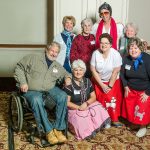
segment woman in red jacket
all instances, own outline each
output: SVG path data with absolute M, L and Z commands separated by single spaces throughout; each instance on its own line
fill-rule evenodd
M 81 25 L 82 29 L 82 33 L 76 36 L 73 41 L 72 43 L 70 55 L 70 59 L 71 63 L 75 60 L 80 59 L 86 64 L 87 72 L 86 70 L 85 77 L 90 78 L 91 76 L 90 66 L 90 62 L 92 54 L 95 49 L 95 38 L 93 34 L 90 34 L 92 27 L 93 24 L 91 19 L 87 18 L 83 20 L 82 19 Z

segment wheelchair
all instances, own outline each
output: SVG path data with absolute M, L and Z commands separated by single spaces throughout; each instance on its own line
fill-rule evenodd
M 19 92 L 12 92 L 10 97 L 9 104 L 9 118 L 12 130 L 17 133 L 22 131 L 24 129 L 29 134 L 27 137 L 27 141 L 33 144 L 37 144 L 38 146 L 43 147 L 51 146 L 51 145 L 45 138 L 45 133 L 42 133 L 44 132 L 38 130 L 36 124 L 36 120 L 34 117 L 32 110 L 27 101 L 25 97 Z M 52 110 L 47 110 L 50 121 L 54 121 L 55 116 L 53 112 L 55 112 L 54 109 Z M 68 113 L 66 113 L 66 118 L 65 116 L 66 122 L 66 128 L 64 132 L 65 136 L 68 138 L 67 134 L 68 128 Z M 36 137 L 39 137 L 40 141 L 41 144 L 36 143 L 34 138 Z

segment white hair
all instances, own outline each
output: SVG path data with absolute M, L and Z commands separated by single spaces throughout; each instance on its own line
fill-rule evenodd
M 86 66 L 84 62 L 80 59 L 76 60 L 74 60 L 71 66 L 72 70 L 76 69 L 77 68 L 82 68 L 86 73 Z
M 130 27 L 134 29 L 136 35 L 138 32 L 138 28 L 137 24 L 133 23 L 134 22 L 130 22 L 126 24 L 124 28 L 124 34 L 129 27 Z
M 57 42 L 55 41 L 54 40 L 51 44 L 47 45 L 46 51 L 49 51 L 51 47 L 55 46 L 59 48 L 58 49 L 59 53 L 61 49 L 61 45 Z
M 92 26 L 91 27 L 93 26 L 93 22 L 91 18 L 86 18 L 81 21 L 81 25 L 82 29 L 83 27 L 86 23 L 88 23 Z

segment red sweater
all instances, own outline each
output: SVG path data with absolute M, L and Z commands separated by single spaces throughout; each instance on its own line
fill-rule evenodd
M 75 60 L 79 59 L 83 60 L 86 64 L 90 64 L 91 57 L 93 52 L 95 49 L 95 38 L 93 34 L 90 34 L 90 35 L 86 37 L 80 34 L 78 35 L 74 38 L 74 39 L 72 43 L 70 54 L 70 59 L 71 63 Z

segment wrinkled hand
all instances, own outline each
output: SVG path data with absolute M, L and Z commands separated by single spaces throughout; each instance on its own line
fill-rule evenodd
M 124 89 L 125 91 L 124 96 L 127 97 L 128 97 L 128 95 L 130 91 L 129 87 L 127 85 Z
M 85 101 L 79 108 L 79 110 L 83 111 L 87 109 L 87 103 Z
M 140 95 L 141 96 L 140 99 L 142 102 L 142 103 L 146 102 L 149 96 L 148 96 L 145 92 Z
M 28 90 L 28 85 L 27 84 L 23 84 L 20 88 L 21 92 L 22 92 L 26 93 Z
M 107 94 L 111 89 L 112 88 L 108 87 L 109 86 L 105 84 L 102 86 L 103 92 Z
M 72 81 L 70 77 L 69 77 L 65 79 L 65 86 L 71 85 L 72 83 Z

